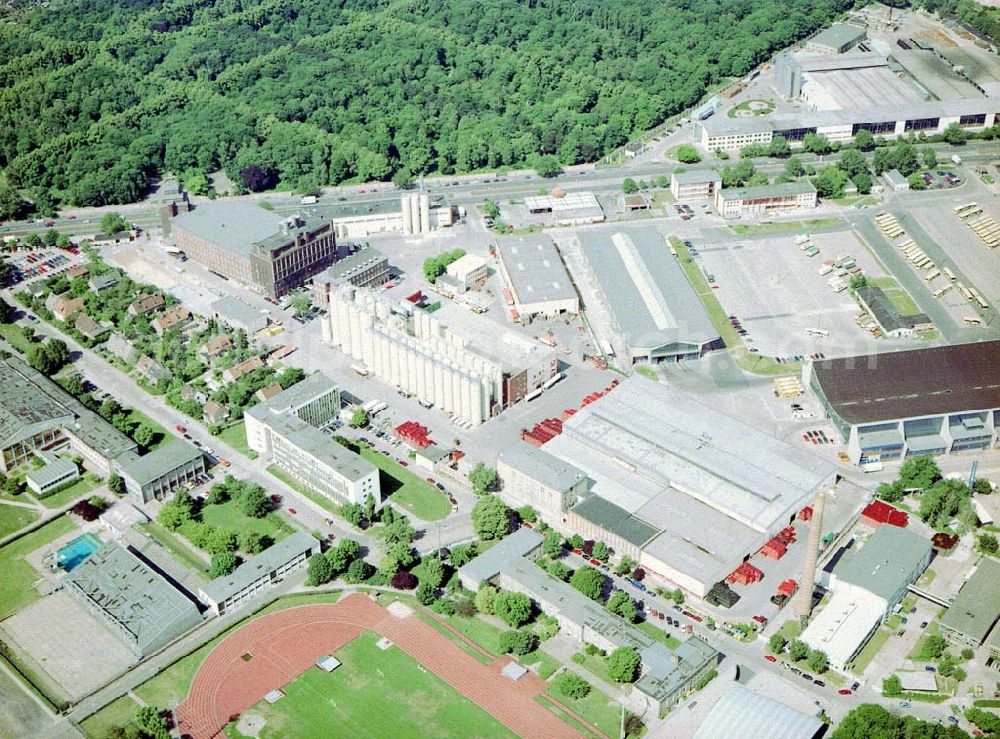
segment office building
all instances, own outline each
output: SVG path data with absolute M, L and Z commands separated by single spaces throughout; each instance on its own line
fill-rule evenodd
M 954 643 L 976 648 L 982 645 L 1000 617 L 1000 561 L 985 555 L 980 561 L 976 568 L 960 588 L 957 595 L 945 614 L 939 620 L 939 632 Z
M 562 461 L 547 474 L 564 474 L 567 465 L 580 470 L 589 478 L 588 495 L 548 523 L 562 532 L 604 541 L 619 554 L 631 556 L 656 582 L 666 582 L 701 597 L 796 518 L 797 512 L 820 492 L 834 488 L 838 478 L 834 467 L 813 454 L 763 433 L 756 427 L 719 411 L 670 386 L 635 375 L 564 421 L 562 433 L 545 443 L 541 450 Z M 550 467 L 547 456 L 533 460 Z M 555 489 L 568 487 L 563 480 Z
M 465 310 L 449 304 L 432 314 L 405 301 L 397 304 L 374 292 L 345 285 L 331 292 L 329 317 L 323 323 L 323 338 L 366 367 L 369 372 L 427 405 L 433 405 L 460 421 L 479 424 L 539 388 L 556 374 L 557 362 L 555 355 L 538 344 L 496 325 L 491 328 Z
M 169 497 L 178 487 L 204 474 L 206 469 L 203 453 L 196 447 L 182 439 L 174 439 L 141 457 L 136 452 L 125 452 L 114 460 L 114 469 L 124 480 L 127 491 L 137 503 L 146 503 L 152 500 L 162 501 Z
M 545 521 L 561 520 L 566 512 L 587 493 L 587 476 L 583 471 L 543 450 L 522 441 L 498 454 L 496 467 L 498 476 L 502 482 L 501 496 L 512 507 L 532 506 Z
M 595 284 L 598 294 L 609 314 L 609 335 L 601 336 L 601 327 L 595 327 L 605 352 L 630 365 L 698 359 L 710 351 L 723 348 L 724 344 L 662 234 L 653 227 L 617 227 L 577 233 L 576 238 L 584 258 L 575 277 L 577 284 Z
M 20 360 L 12 357 L 0 362 L 0 470 L 6 473 L 30 460 L 39 452 L 51 451 L 68 446 L 104 473 L 110 472 L 112 460 L 122 454 L 137 449 L 136 444 L 95 413 L 89 410 L 55 383 Z
M 190 258 L 225 277 L 247 285 L 272 298 L 278 298 L 302 286 L 306 281 L 332 264 L 334 260 L 336 241 L 332 224 L 313 213 L 283 217 L 245 201 L 207 203 L 174 219 L 173 232 L 175 243 Z
M 534 317 L 549 318 L 579 312 L 579 298 L 557 248 L 548 235 L 502 239 L 496 247 L 499 268 L 504 284 L 504 299 L 520 321 L 529 321 Z
M 25 476 L 25 481 L 28 487 L 38 496 L 42 497 L 79 478 L 79 467 L 72 461 L 48 452 L 40 451 L 36 456 L 44 463 L 42 467 L 29 469 Z
M 730 188 L 718 190 L 715 196 L 715 207 L 718 213 L 725 218 L 766 216 L 774 212 L 802 209 L 815 208 L 817 204 L 817 190 L 807 179 L 777 184 L 740 188 Z
M 854 463 L 891 459 L 921 454 L 938 454 L 994 448 L 998 444 L 997 428 L 1000 423 L 1000 364 L 995 360 L 1000 352 L 1000 341 L 981 342 L 820 360 L 806 365 L 803 370 L 803 385 L 810 387 L 824 406 L 847 446 L 847 452 Z
M 460 288 L 459 292 L 463 293 L 468 290 L 479 290 L 485 283 L 488 276 L 488 260 L 479 255 L 471 254 L 465 254 L 446 267 L 446 274 L 455 281 Z
M 244 562 L 230 575 L 217 578 L 199 588 L 199 597 L 217 615 L 225 615 L 239 608 L 295 571 L 305 566 L 310 557 L 320 552 L 320 542 L 306 532 L 298 531 L 280 540 L 267 549 Z
M 305 486 L 337 503 L 361 503 L 370 495 L 381 506 L 378 468 L 321 431 L 336 419 L 341 407 L 340 390 L 325 374 L 314 373 L 295 385 L 246 411 L 245 416 L 248 446 Z
M 671 173 L 671 193 L 678 202 L 689 202 L 699 200 L 705 200 L 714 201 L 714 196 L 722 187 L 721 176 L 714 170 L 703 169 Z
M 883 524 L 865 541 L 856 541 L 855 546 L 847 551 L 836 565 L 830 577 L 830 587 L 834 594 L 799 637 L 811 647 L 825 652 L 834 668 L 844 670 L 864 647 L 874 632 L 903 598 L 909 585 L 916 581 L 929 564 L 932 554 L 931 542 L 926 538 L 906 529 Z
M 820 54 L 842 54 L 858 45 L 866 38 L 866 28 L 843 23 L 834 23 L 814 36 L 805 43 L 805 51 Z
M 201 622 L 201 616 L 196 605 L 139 557 L 116 541 L 108 541 L 70 572 L 63 580 L 66 589 L 81 602 L 140 658 L 151 655 L 166 646 Z

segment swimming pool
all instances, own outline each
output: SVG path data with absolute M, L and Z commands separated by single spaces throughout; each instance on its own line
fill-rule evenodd
M 91 533 L 87 533 L 73 540 L 68 544 L 57 551 L 57 564 L 67 572 L 71 571 L 86 559 L 102 545 L 102 541 L 95 535 Z

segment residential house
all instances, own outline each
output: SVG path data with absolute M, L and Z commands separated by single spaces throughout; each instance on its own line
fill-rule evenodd
M 208 400 L 208 396 L 203 392 L 194 388 L 189 385 L 184 385 L 180 390 L 180 397 L 182 401 L 190 401 L 192 400 L 200 404 L 205 404 Z
M 257 369 L 264 367 L 264 362 L 258 357 L 253 357 L 241 363 L 227 369 L 223 373 L 224 382 L 234 382 L 240 379 L 244 375 Z
M 84 265 L 75 265 L 68 270 L 67 274 L 70 279 L 76 279 L 86 277 L 90 272 L 89 268 Z
M 159 293 L 147 294 L 149 293 L 141 293 L 134 302 L 129 305 L 127 311 L 129 315 L 136 316 L 145 315 L 164 307 L 165 303 L 163 295 Z
M 191 313 L 189 309 L 182 305 L 176 305 L 164 311 L 151 321 L 151 325 L 156 333 L 161 336 L 169 329 L 183 325 L 191 320 Z
M 211 338 L 203 345 L 199 348 L 198 353 L 199 358 L 208 365 L 213 359 L 219 356 L 233 346 L 233 342 L 227 334 L 220 334 Z
M 152 385 L 157 387 L 170 381 L 172 373 L 147 355 L 143 355 L 136 363 L 136 368 L 140 376 Z
M 115 332 L 111 334 L 106 344 L 106 349 L 114 356 L 128 364 L 134 364 L 138 356 L 137 351 L 131 342 L 121 333 Z
M 119 283 L 121 276 L 119 272 L 113 270 L 93 277 L 88 281 L 88 286 L 91 291 L 95 293 L 100 293 L 113 287 Z
M 101 340 L 111 332 L 112 327 L 112 323 L 99 323 L 89 316 L 85 314 L 81 314 L 77 318 L 74 325 L 77 331 L 87 339 L 93 342 L 97 342 Z
M 258 390 L 255 394 L 256 396 L 261 402 L 266 401 L 278 394 L 282 392 L 283 388 L 279 383 L 274 382 Z
M 223 423 L 230 417 L 231 413 L 230 409 L 225 405 L 209 399 L 203 406 L 203 419 L 207 424 L 214 425 Z
M 46 306 L 55 318 L 61 321 L 66 321 L 74 316 L 84 308 L 84 302 L 82 298 L 67 298 L 60 296 L 51 296 L 46 302 Z

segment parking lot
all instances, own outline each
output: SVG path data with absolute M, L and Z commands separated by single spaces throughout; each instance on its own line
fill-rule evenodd
M 704 243 L 694 240 L 696 259 L 709 281 L 717 285 L 716 296 L 728 314 L 736 316 L 747 333 L 744 337 L 749 347 L 764 355 L 784 358 L 821 353 L 831 355 L 870 351 L 881 344 L 857 326 L 854 320 L 860 309 L 847 291 L 835 293 L 827 283 L 829 276 L 819 274 L 824 261 L 850 254 L 867 274 L 877 277 L 884 275 L 881 267 L 850 231 L 812 234 L 811 241 L 820 251 L 815 257 L 808 257 L 796 243 L 794 235 L 736 239 Z
M 76 246 L 70 250 L 43 247 L 36 249 L 23 249 L 12 252 L 7 261 L 11 266 L 10 284 L 28 283 L 60 274 L 83 261 Z

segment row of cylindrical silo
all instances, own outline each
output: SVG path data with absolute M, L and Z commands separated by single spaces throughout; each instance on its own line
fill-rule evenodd
M 404 194 L 401 199 L 401 210 L 404 235 L 416 235 L 430 232 L 429 198 L 426 193 Z

